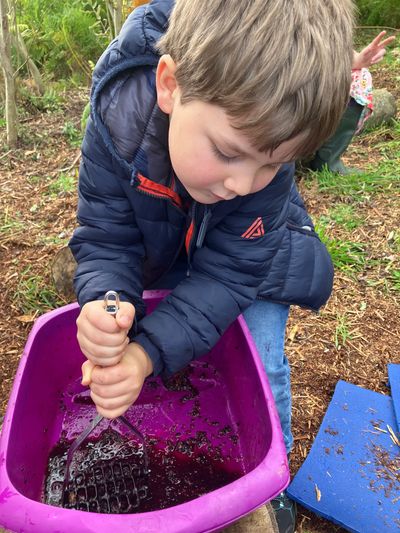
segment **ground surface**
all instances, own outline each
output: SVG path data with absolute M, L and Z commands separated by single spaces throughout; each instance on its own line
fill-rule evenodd
M 321 192 L 315 179 L 303 175 L 298 182 L 312 217 L 326 216 L 336 203 L 352 205 L 363 223 L 350 231 L 339 224 L 331 224 L 330 230 L 336 238 L 363 244 L 367 260 L 358 272 L 337 270 L 333 295 L 328 304 L 318 315 L 299 309 L 292 309 L 287 332 L 287 352 L 292 368 L 293 396 L 293 427 L 295 442 L 291 463 L 293 475 L 307 455 L 338 380 L 342 379 L 387 394 L 387 362 L 400 363 L 399 280 L 396 288 L 391 282 L 393 270 L 399 272 L 399 242 L 400 198 L 399 189 L 373 192 L 357 200 L 335 193 Z M 79 150 L 76 144 L 76 131 L 80 126 L 80 117 L 87 98 L 87 90 L 73 90 L 64 95 L 64 99 L 51 113 L 27 113 L 22 120 L 20 147 L 15 151 L 0 150 L 0 291 L 1 296 L 0 317 L 0 416 L 4 415 L 13 380 L 26 338 L 36 316 L 48 308 L 67 302 L 55 294 L 50 273 L 50 266 L 56 254 L 66 243 L 74 228 L 76 203 L 75 182 Z M 385 157 L 380 145 L 393 139 L 388 132 L 359 137 L 348 151 L 346 161 L 360 168 L 376 165 Z M 297 532 L 338 532 L 339 528 L 300 509 Z M 400 102 L 399 81 L 393 78 L 393 71 L 383 68 L 375 74 L 375 86 L 388 88 Z M 4 129 L 2 127 L 0 147 L 4 142 Z

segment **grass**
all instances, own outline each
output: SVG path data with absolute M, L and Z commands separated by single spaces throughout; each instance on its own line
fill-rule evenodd
M 353 339 L 352 331 L 350 331 L 349 327 L 350 325 L 346 313 L 337 315 L 336 326 L 334 336 L 334 343 L 337 350 L 340 350 L 341 347 L 346 345 L 346 342 Z
M 393 290 L 400 293 L 400 269 L 393 269 L 389 274 L 388 278 L 391 286 Z
M 379 169 L 373 172 L 367 172 L 360 174 L 350 174 L 346 176 L 340 176 L 325 169 L 319 172 L 314 172 L 318 185 L 318 190 L 336 197 L 344 197 L 351 198 L 353 201 L 360 202 L 364 201 L 372 195 L 377 193 L 384 194 L 390 194 L 396 191 L 400 191 L 400 176 L 398 172 L 399 162 L 390 160 L 379 165 Z
M 316 223 L 316 230 L 321 240 L 326 246 L 331 256 L 334 266 L 341 271 L 356 272 L 363 270 L 366 260 L 366 245 L 362 243 L 345 240 L 332 236 L 326 223 L 321 217 Z
M 20 213 L 16 213 L 16 215 L 10 216 L 7 206 L 0 220 L 0 243 L 4 243 L 7 241 L 11 240 L 25 231 L 26 227 L 22 220 L 20 218 Z
M 18 285 L 14 295 L 14 299 L 15 303 L 23 314 L 28 315 L 34 315 L 41 314 L 49 310 L 62 305 L 64 303 L 58 296 L 50 283 L 41 276 L 31 272 L 31 267 L 24 269 L 21 273 Z
M 0 234 L 4 235 L 8 235 L 11 233 L 19 231 L 23 229 L 24 229 L 24 224 L 20 219 L 15 217 L 9 216 L 8 212 L 7 210 L 4 214 L 3 219 L 0 223 Z
M 367 140 L 368 145 L 373 145 L 381 156 L 379 163 L 374 162 L 369 165 L 364 172 L 350 174 L 345 177 L 331 172 L 326 169 L 311 173 L 317 183 L 319 191 L 337 197 L 350 199 L 356 202 L 362 202 L 369 199 L 373 194 L 381 194 L 386 195 L 400 192 L 400 174 L 398 170 L 400 166 L 400 121 L 393 121 L 392 126 L 384 125 L 371 131 L 366 131 L 360 138 Z
M 326 225 L 327 225 L 331 222 L 349 231 L 350 231 L 362 225 L 364 222 L 362 218 L 356 214 L 356 211 L 354 207 L 348 204 L 342 203 L 336 205 L 336 206 L 329 210 L 328 215 L 320 217 L 320 223 Z

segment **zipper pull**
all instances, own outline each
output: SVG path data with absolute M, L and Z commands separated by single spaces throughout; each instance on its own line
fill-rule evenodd
M 196 248 L 201 248 L 204 241 L 205 236 L 209 221 L 211 217 L 212 213 L 211 209 L 206 206 L 205 211 L 196 242 Z

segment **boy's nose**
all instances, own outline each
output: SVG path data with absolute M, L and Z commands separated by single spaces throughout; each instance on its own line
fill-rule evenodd
M 252 192 L 253 184 L 256 176 L 250 174 L 246 175 L 241 173 L 230 177 L 225 181 L 224 185 L 226 189 L 238 196 L 244 196 Z
M 238 196 L 244 196 L 262 189 L 272 180 L 278 169 L 266 167 L 261 167 L 255 172 L 243 173 L 239 173 L 229 177 L 224 183 L 225 188 Z

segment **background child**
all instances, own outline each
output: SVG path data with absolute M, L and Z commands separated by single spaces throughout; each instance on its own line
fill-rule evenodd
M 82 308 L 77 322 L 79 344 L 88 361 L 83 364 L 84 379 L 99 412 L 110 419 L 123 413 L 137 398 L 147 375 L 172 374 L 211 349 L 239 313 L 244 313 L 270 381 L 280 418 L 287 452 L 293 443 L 290 427 L 291 402 L 289 368 L 282 346 L 290 303 L 316 310 L 327 301 L 332 287 L 333 270 L 329 255 L 317 236 L 293 181 L 295 159 L 316 150 L 335 130 L 348 100 L 352 55 L 353 3 L 349 0 L 267 0 L 216 0 L 206 3 L 194 0 L 156 0 L 135 10 L 95 67 L 91 97 L 91 113 L 82 147 L 77 228 L 70 244 L 78 264 L 74 285 Z M 153 314 L 144 317 L 143 288 L 174 288 Z M 104 312 L 102 298 L 109 289 L 119 292 L 123 303 L 115 319 Z M 289 507 L 290 524 L 280 526 L 282 531 L 294 530 L 294 515 Z
M 386 47 L 395 40 L 395 35 L 384 39 L 387 31 L 382 31 L 360 52 L 354 51 L 352 67 L 352 81 L 350 89 L 350 99 L 345 112 L 335 133 L 319 148 L 314 157 L 307 165 L 312 170 L 321 170 L 325 167 L 330 171 L 345 175 L 356 171 L 346 167 L 341 160 L 341 157 L 348 147 L 354 135 L 360 132 L 364 123 L 372 113 L 373 107 L 372 78 L 368 68 L 382 60 L 386 51 Z

